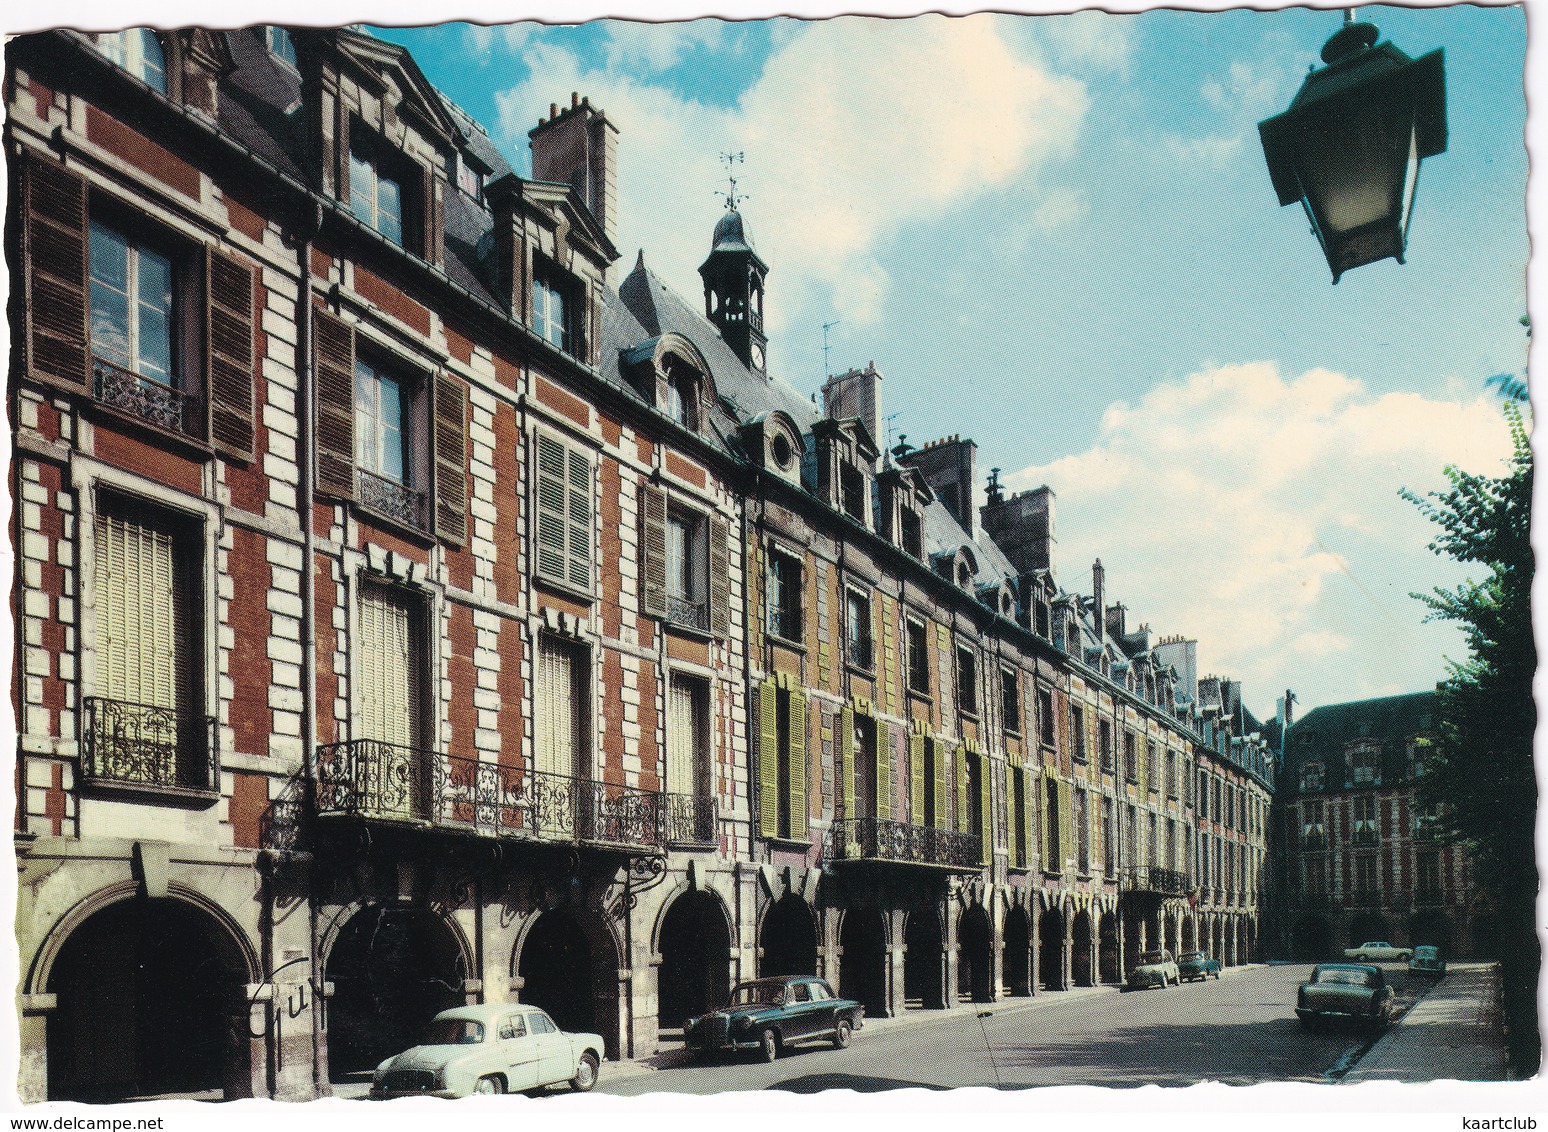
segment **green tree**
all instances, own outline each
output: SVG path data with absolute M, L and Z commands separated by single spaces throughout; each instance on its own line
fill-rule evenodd
M 1436 553 L 1484 569 L 1483 578 L 1413 596 L 1429 607 L 1427 619 L 1453 622 L 1464 631 L 1469 656 L 1449 663 L 1450 676 L 1438 686 L 1440 727 L 1421 788 L 1423 800 L 1444 803 L 1447 833 L 1469 851 L 1475 881 L 1488 895 L 1498 916 L 1506 1017 L 1513 1064 L 1521 1076 L 1537 1072 L 1540 1047 L 1535 1004 L 1539 951 L 1534 929 L 1534 905 L 1538 884 L 1533 838 L 1537 793 L 1531 745 L 1537 716 L 1531 689 L 1536 663 L 1530 604 L 1534 560 L 1529 538 L 1533 468 L 1529 440 L 1520 405 L 1526 396 L 1496 382 L 1509 399 L 1504 407 L 1514 449 L 1505 476 L 1487 477 L 1448 467 L 1449 489 L 1421 498 L 1405 489 L 1402 494 L 1441 529 L 1429 548 Z

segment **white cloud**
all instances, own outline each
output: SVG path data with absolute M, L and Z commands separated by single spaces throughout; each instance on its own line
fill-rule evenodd
M 1089 213 L 1089 203 L 1081 192 L 1067 187 L 1052 188 L 1047 192 L 1044 199 L 1034 210 L 1033 216 L 1037 226 L 1045 231 L 1051 231 L 1078 223 Z
M 1433 528 L 1396 494 L 1402 486 L 1421 492 L 1442 487 L 1447 462 L 1487 475 L 1502 473 L 1510 444 L 1494 399 L 1442 400 L 1411 393 L 1372 394 L 1357 380 L 1322 369 L 1286 379 L 1271 362 L 1221 367 L 1156 386 L 1136 403 L 1110 405 L 1090 449 L 1008 477 L 1016 488 L 1048 483 L 1058 496 L 1058 571 L 1065 588 L 1089 592 L 1088 563 L 1100 556 L 1107 569 L 1109 593 L 1131 609 L 1130 622 L 1199 638 L 1204 667 L 1245 679 L 1250 702 L 1267 699 L 1289 683 L 1308 705 L 1377 694 L 1377 689 L 1418 690 L 1442 676 L 1433 659 L 1443 652 L 1461 654 L 1459 638 L 1442 626 L 1422 625 L 1423 610 L 1406 595 L 1457 580 L 1457 571 L 1426 550 Z
M 668 70 L 695 52 L 723 50 L 735 42 L 738 26 L 720 19 L 706 18 L 686 22 L 650 23 L 635 21 L 609 21 L 605 55 L 608 68 L 632 68 L 657 73 Z
M 496 25 L 466 24 L 464 34 L 464 46 L 469 58 L 481 66 L 487 66 L 495 61 L 497 51 L 502 54 L 521 54 L 539 25 L 530 21 L 515 23 Z
M 1112 14 L 1096 10 L 1084 10 L 1045 21 L 1039 21 L 1056 60 L 1068 67 L 1115 75 L 1120 78 L 1128 78 L 1138 24 L 1132 15 Z
M 652 266 L 680 290 L 693 293 L 718 207 L 714 191 L 723 184 L 718 154 L 745 151 L 747 164 L 739 169 L 750 232 L 772 270 L 780 301 L 769 303 L 770 334 L 816 309 L 858 324 L 877 318 L 890 281 L 875 252 L 904 227 L 1030 178 L 1040 164 L 1071 149 L 1086 108 L 1084 85 L 1039 68 L 1006 44 L 993 17 L 924 17 L 903 20 L 839 19 L 795 25 L 734 108 L 717 108 L 685 99 L 646 79 L 593 65 L 549 44 L 525 52 L 534 78 L 497 94 L 500 134 L 517 145 L 551 101 L 579 89 L 620 127 L 620 248 L 628 255 L 642 245 Z M 640 29 L 630 24 L 616 29 L 617 51 Z

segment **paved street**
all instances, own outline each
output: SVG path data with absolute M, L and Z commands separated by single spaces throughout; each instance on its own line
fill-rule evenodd
M 630 1096 L 660 1091 L 701 1093 L 778 1088 L 800 1093 L 840 1087 L 864 1091 L 913 1086 L 940 1088 L 995 1085 L 997 1076 L 1006 1087 L 1076 1084 L 1111 1086 L 1187 1085 L 1206 1079 L 1241 1085 L 1273 1080 L 1329 1081 L 1345 1070 L 1370 1037 L 1357 1031 L 1306 1033 L 1293 1013 L 1296 988 L 1310 970 L 1309 963 L 1228 971 L 1221 980 L 1125 994 L 1109 988 L 997 1003 L 982 1028 L 974 1010 L 964 1008 L 926 1020 L 883 1020 L 860 1031 L 849 1049 L 840 1051 L 817 1045 L 796 1048 L 771 1065 L 737 1057 L 706 1065 L 680 1065 L 608 1081 L 605 1069 L 600 1091 Z M 1414 1000 L 1401 964 L 1386 965 L 1403 1005 Z

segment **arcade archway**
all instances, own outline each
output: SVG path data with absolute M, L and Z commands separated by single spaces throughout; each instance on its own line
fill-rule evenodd
M 680 895 L 667 910 L 660 931 L 660 949 L 658 1023 L 661 1030 L 679 1030 L 687 1018 L 704 1014 L 727 1002 L 730 992 L 730 932 L 722 904 L 716 896 L 703 890 Z
M 1003 930 L 1002 957 L 1002 976 L 1004 993 L 1010 996 L 1029 996 L 1032 992 L 1032 956 L 1030 923 L 1026 911 L 1020 907 L 1013 907 L 1007 913 Z
M 994 1001 L 992 930 L 988 914 L 983 906 L 975 904 L 962 913 L 958 923 L 958 993 L 961 1000 L 983 1003 Z
M 945 1007 L 944 994 L 944 950 L 939 915 L 933 908 L 909 913 L 905 929 L 904 992 L 906 1005 L 910 1008 L 940 1009 Z
M 804 900 L 793 894 L 787 894 L 769 907 L 764 917 L 760 937 L 762 952 L 759 968 L 760 976 L 803 974 L 813 975 L 817 973 L 817 925 L 812 912 Z
M 1065 990 L 1063 963 L 1065 943 L 1064 918 L 1058 909 L 1048 909 L 1043 912 L 1039 922 L 1039 980 L 1044 990 Z
M 603 929 L 588 931 L 579 914 L 567 907 L 542 913 L 523 939 L 516 971 L 521 980 L 520 1000 L 543 1008 L 564 1031 L 597 1033 L 603 1036 L 608 1057 L 618 1057 L 618 954 L 611 937 Z
M 849 909 L 844 912 L 840 931 L 839 994 L 863 1004 L 867 1017 L 885 1017 L 890 1015 L 887 992 L 887 967 L 888 961 L 885 920 L 880 912 L 873 909 Z
M 1123 974 L 1120 968 L 1120 954 L 1117 917 L 1113 912 L 1106 912 L 1099 918 L 1098 933 L 1099 978 L 1104 983 L 1118 983 L 1122 981 Z
M 1092 966 L 1093 936 L 1089 910 L 1082 909 L 1072 919 L 1072 969 L 1073 981 L 1076 986 L 1085 987 L 1093 985 L 1093 970 Z

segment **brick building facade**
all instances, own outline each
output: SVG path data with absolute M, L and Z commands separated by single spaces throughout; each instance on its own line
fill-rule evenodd
M 979 496 L 971 440 L 879 452 L 880 381 L 874 365 L 830 380 L 821 409 L 765 372 L 762 262 L 735 210 L 714 226 L 699 305 L 684 301 L 644 263 L 614 282 L 618 133 L 602 111 L 574 98 L 532 130 L 533 179 L 513 175 L 480 127 L 429 85 L 408 53 L 357 31 L 256 29 L 18 36 L 6 49 L 13 426 L 20 987 L 23 1098 L 115 1099 L 177 1091 L 304 1099 L 399 1049 L 438 1008 L 512 997 L 544 1005 L 564 1027 L 601 1032 L 612 1058 L 650 1054 L 740 978 L 783 970 L 823 972 L 879 1014 L 1115 979 L 1143 946 L 1211 947 L 1232 963 L 1254 954 L 1270 766 L 1234 682 L 1195 677 L 1190 644 L 1129 630 L 1096 565 L 1088 598 L 1055 582 L 1052 493 Z

